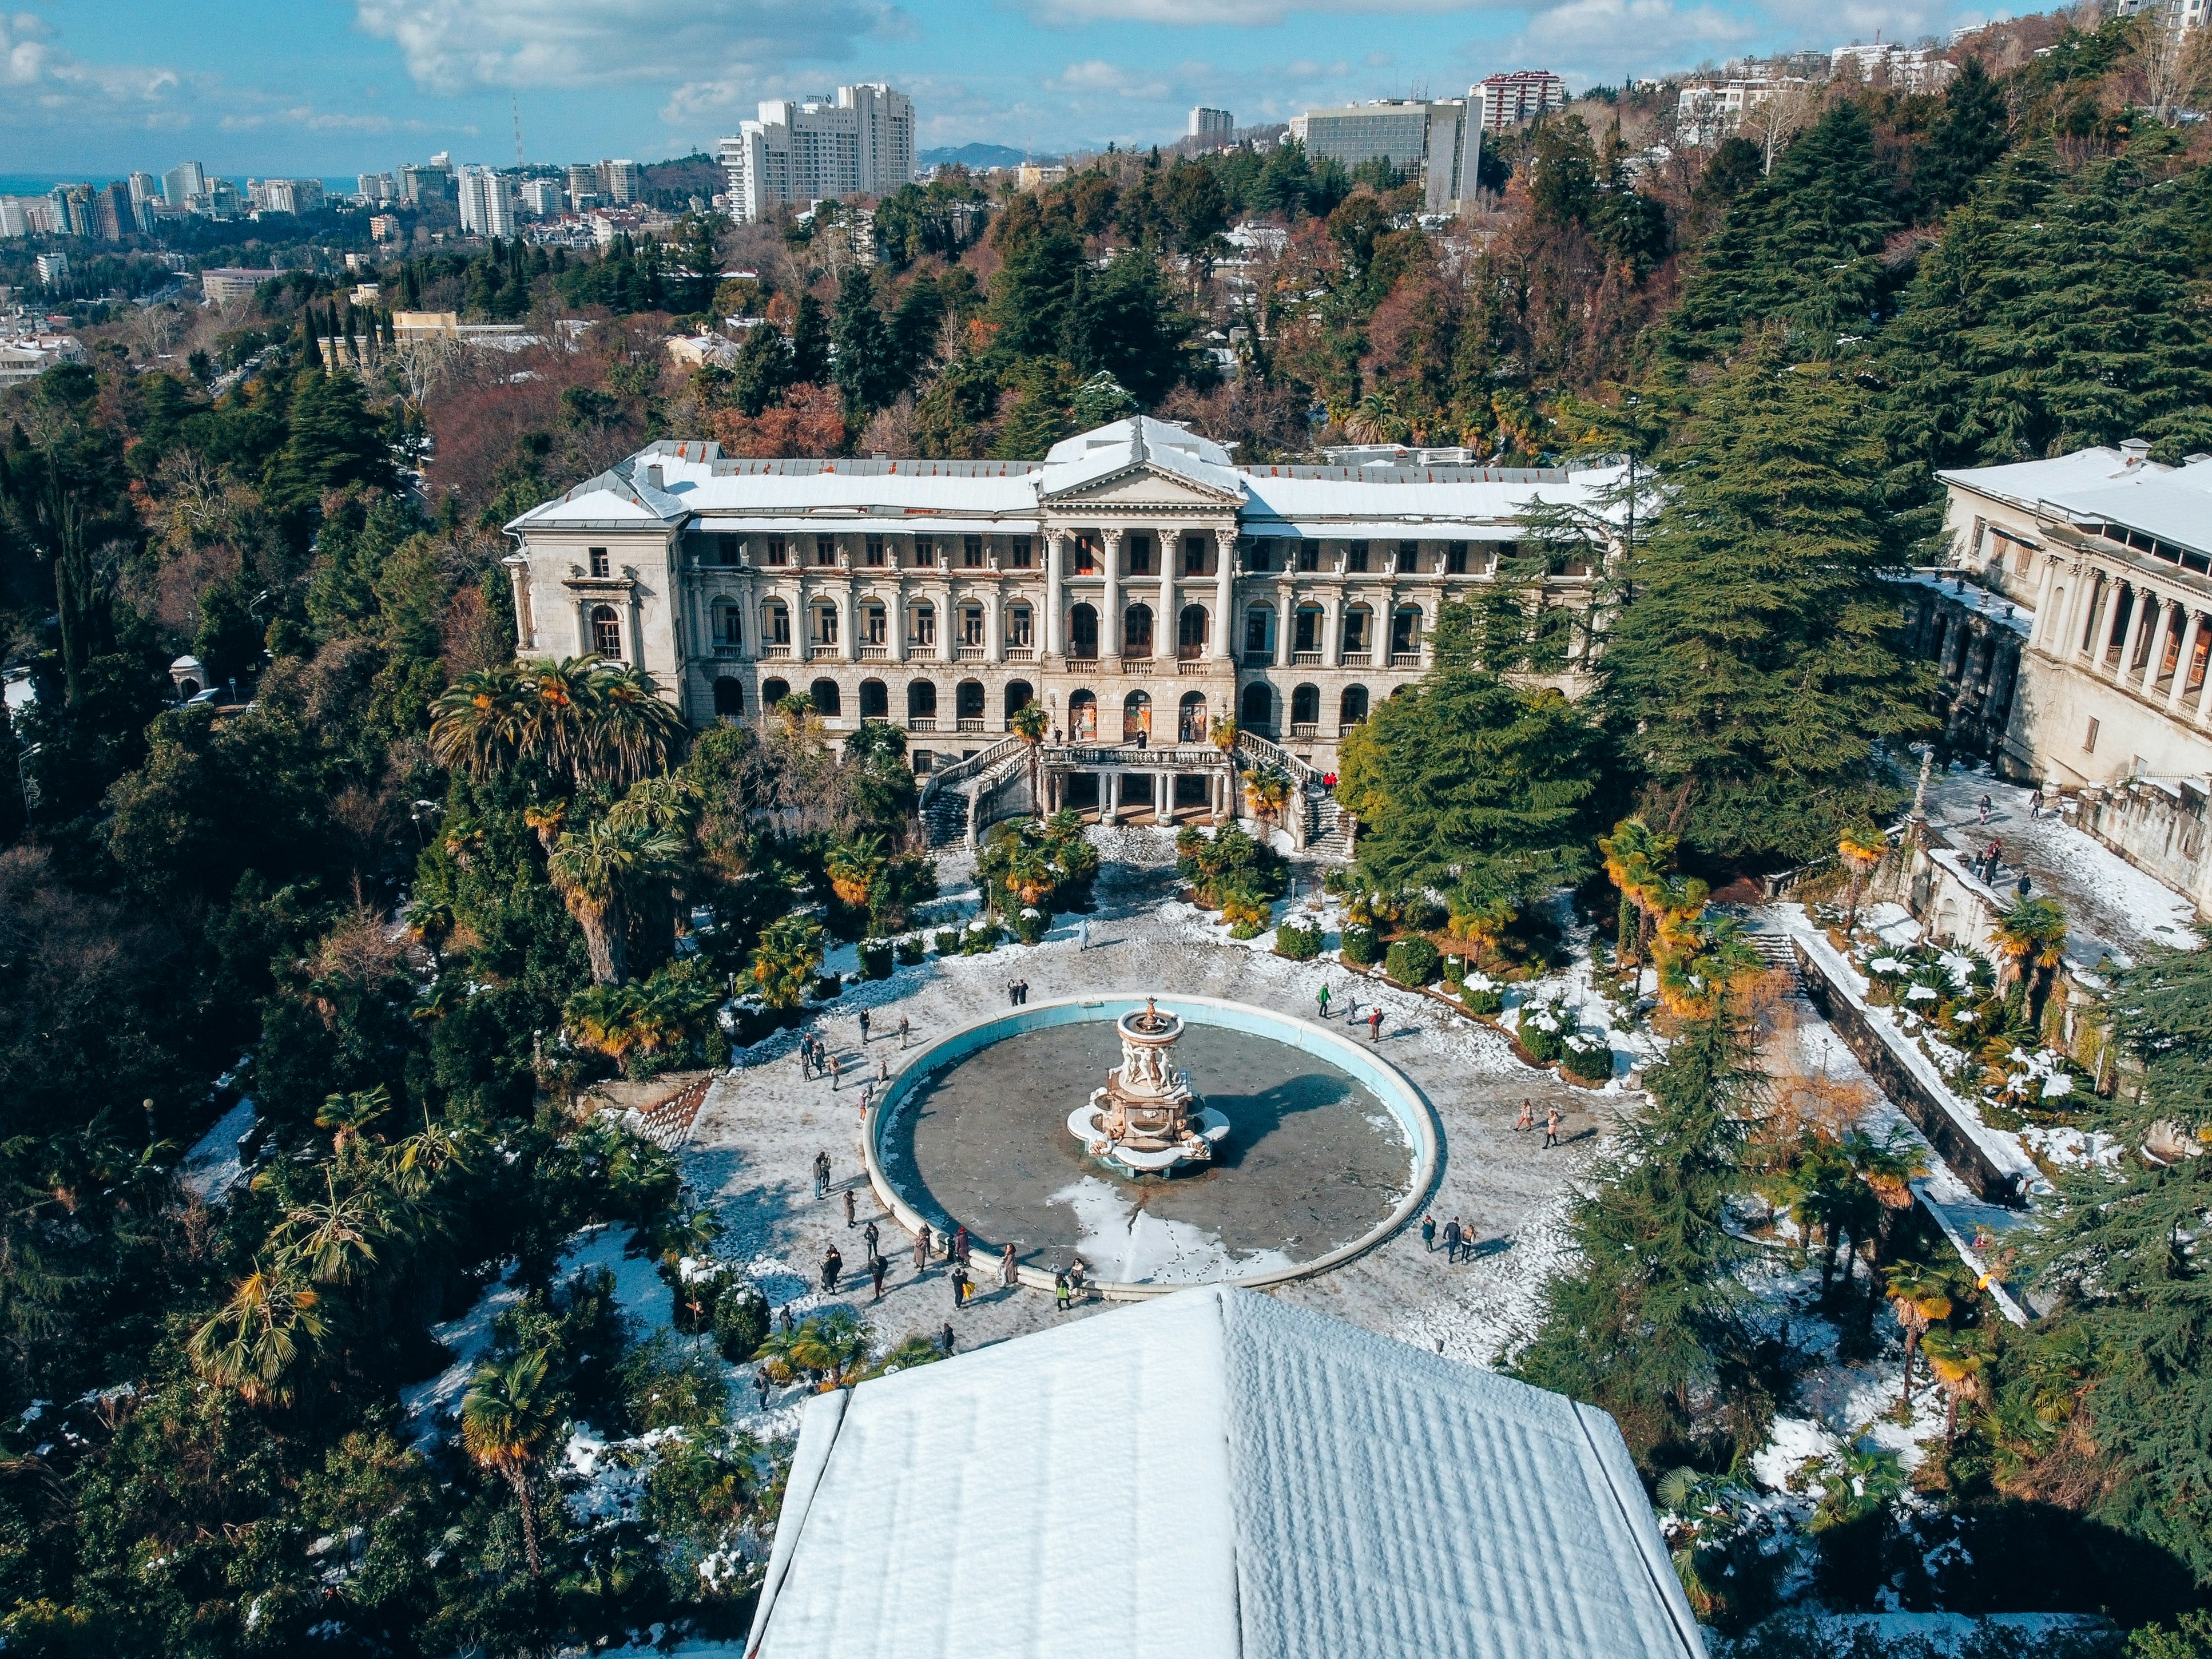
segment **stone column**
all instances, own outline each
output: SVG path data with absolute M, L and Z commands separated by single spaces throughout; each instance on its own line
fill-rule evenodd
M 1121 647 L 1121 607 L 1119 566 L 1123 533 L 1117 528 L 1102 532 L 1104 581 L 1099 622 L 1099 653 L 1101 659 L 1120 657 Z
M 2087 650 L 2092 659 L 2092 670 L 2100 665 L 2104 652 L 2107 644 L 2120 585 L 2117 580 L 2107 579 L 2103 584 L 2103 592 L 2099 599 L 2094 628 Z
M 1059 655 L 1063 648 L 1061 638 L 1063 599 L 1061 567 L 1062 533 L 1055 530 L 1046 534 L 1042 539 L 1046 571 L 1045 612 L 1042 644 L 1043 657 L 1048 659 Z
M 1323 623 L 1325 631 L 1322 644 L 1322 667 L 1335 668 L 1341 665 L 1341 620 L 1344 597 L 1341 588 L 1331 590 L 1324 601 Z
M 1156 775 L 1154 799 L 1156 823 L 1164 823 L 1171 821 L 1173 811 L 1173 773 L 1164 770 Z
M 2145 626 L 2146 613 L 2155 602 L 2148 592 L 2138 586 L 2134 592 L 2134 602 L 2130 607 L 2125 637 L 2115 664 L 2108 672 L 2113 684 L 2124 685 L 2136 646 Z
M 2045 557 L 2044 561 L 2037 592 L 2034 621 L 2030 632 L 2029 644 L 2033 645 L 2043 632 L 2047 623 L 2052 620 L 2049 614 L 2053 588 L 2059 566 L 2057 560 Z
M 987 660 L 994 664 L 1004 663 L 1004 595 L 998 583 L 994 581 L 987 591 L 985 598 L 985 640 Z
M 2172 623 L 2173 612 L 2178 601 L 2161 598 L 2158 602 L 2150 627 L 2150 643 L 2141 685 L 2142 693 L 2148 697 L 2153 694 L 2162 666 L 2166 635 Z
M 1288 668 L 1291 665 L 1295 631 L 1295 595 L 1292 585 L 1285 581 L 1277 588 L 1275 649 L 1273 654 L 1273 665 L 1279 668 Z
M 1101 773 L 1100 797 L 1101 802 L 1101 823 L 1110 825 L 1116 822 L 1119 805 L 1119 774 L 1112 771 Z
M 2176 662 L 2172 684 L 2167 694 L 2166 706 L 2170 714 L 2178 710 L 2187 682 L 2204 618 L 2203 613 L 2192 609 L 2188 613 Z
M 850 663 L 858 660 L 858 646 L 859 610 L 856 584 L 848 579 L 844 587 L 836 596 L 840 617 L 839 660 Z
M 2208 665 L 2208 672 L 2197 699 L 2194 719 L 2196 724 L 2203 726 L 2212 715 L 2212 665 Z
M 1161 568 L 1158 617 L 1155 627 L 1155 657 L 1173 663 L 1177 660 L 1179 651 L 1179 634 L 1176 582 L 1176 563 L 1180 556 L 1181 532 L 1170 531 L 1160 536 Z
M 1232 630 L 1237 623 L 1233 615 L 1237 533 L 1233 526 L 1215 530 L 1218 564 L 1215 584 L 1215 637 L 1211 655 L 1216 662 L 1233 662 L 1237 651 Z

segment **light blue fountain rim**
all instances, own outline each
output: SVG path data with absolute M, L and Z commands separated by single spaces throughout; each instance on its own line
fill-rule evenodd
M 1213 1026 L 1263 1037 L 1320 1057 L 1370 1089 L 1397 1121 L 1411 1152 L 1412 1176 L 1406 1195 L 1388 1218 L 1361 1237 L 1310 1261 L 1249 1276 L 1173 1283 L 1091 1281 L 1092 1288 L 1111 1300 L 1144 1299 L 1213 1282 L 1257 1289 L 1316 1276 L 1364 1255 L 1401 1230 L 1423 1206 L 1435 1182 L 1441 1156 L 1441 1127 L 1425 1095 L 1402 1071 L 1370 1048 L 1308 1020 L 1219 998 L 1152 993 L 1066 997 L 975 1019 L 939 1038 L 915 1054 L 864 1120 L 860 1140 L 871 1185 L 887 1211 L 913 1236 L 926 1224 L 925 1218 L 900 1194 L 885 1173 L 880 1144 L 882 1135 L 933 1075 L 957 1061 L 1018 1034 L 1073 1024 L 1113 1022 L 1144 1007 L 1148 997 L 1191 1026 Z M 1019 1281 L 1032 1288 L 1051 1290 L 1052 1276 L 1039 1268 L 1020 1267 Z

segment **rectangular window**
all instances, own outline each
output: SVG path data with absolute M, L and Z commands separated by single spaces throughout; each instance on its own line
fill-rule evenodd
M 915 564 L 918 567 L 930 567 L 935 564 L 935 554 L 933 539 L 927 537 L 917 536 L 915 540 Z
M 1008 614 L 1008 642 L 1012 647 L 1025 648 L 1031 645 L 1031 611 L 1024 606 L 1017 606 L 1011 609 Z
M 1314 572 L 1319 569 L 1321 546 L 1319 541 L 1304 540 L 1299 543 L 1297 569 L 1302 572 Z
M 866 642 L 871 645 L 882 646 L 886 642 L 887 628 L 885 607 L 878 605 L 866 606 L 864 611 L 864 623 L 866 630 Z
M 916 775 L 928 775 L 932 770 L 933 763 L 933 751 L 924 749 L 917 749 L 910 751 L 912 769 Z
M 815 561 L 817 566 L 834 566 L 836 562 L 836 543 L 834 538 L 823 536 L 816 538 Z
M 738 564 L 740 558 L 740 544 L 738 538 L 729 534 L 716 537 L 716 557 L 718 564 L 726 567 L 733 567 Z
M 1468 544 L 1464 541 L 1455 541 L 1448 544 L 1445 566 L 1446 574 L 1467 574 L 1468 562 Z
M 595 547 L 588 549 L 588 570 L 591 577 L 605 579 L 610 575 L 610 562 L 608 550 L 603 547 Z
M 984 617 L 981 607 L 977 605 L 966 605 L 962 607 L 960 615 L 961 627 L 960 642 L 964 646 L 975 647 L 983 644 Z
M 1272 569 L 1272 542 L 1267 538 L 1255 538 L 1249 542 L 1245 550 L 1248 571 L 1257 574 L 1265 574 Z
M 865 556 L 866 565 L 880 568 L 885 562 L 884 544 L 881 537 L 866 538 Z
M 2084 752 L 2094 753 L 2100 731 L 2100 721 L 2094 717 L 2088 720 L 2082 746 Z
M 1011 568 L 1023 569 L 1030 568 L 1032 556 L 1030 539 L 1026 538 L 1016 538 L 1009 543 Z
M 1401 540 L 1398 544 L 1397 570 L 1401 573 L 1412 573 L 1419 570 L 1419 542 L 1415 540 Z
M 1149 538 L 1142 536 L 1133 536 L 1127 538 L 1128 559 L 1128 573 L 1132 575 L 1151 574 L 1151 543 Z
M 969 536 L 963 538 L 963 568 L 982 568 L 985 563 L 983 539 L 979 536 Z
M 789 562 L 786 541 L 782 537 L 769 537 L 766 543 L 766 563 L 770 566 L 784 566 Z
M 1370 544 L 1363 539 L 1347 544 L 1346 568 L 1349 572 L 1365 573 L 1369 568 Z
M 1248 612 L 1245 650 L 1249 656 L 1264 654 L 1267 647 L 1267 612 L 1255 610 Z
M 927 605 L 915 606 L 911 615 L 912 629 L 912 644 L 923 648 L 934 647 L 935 634 L 933 607 Z
M 1184 555 L 1183 573 L 1187 575 L 1204 574 L 1206 563 L 1206 550 L 1205 538 L 1199 536 L 1186 537 L 1183 543 Z
M 825 646 L 834 646 L 838 642 L 839 634 L 838 612 L 834 606 L 824 605 L 817 608 L 816 613 L 817 624 L 816 630 L 817 642 Z

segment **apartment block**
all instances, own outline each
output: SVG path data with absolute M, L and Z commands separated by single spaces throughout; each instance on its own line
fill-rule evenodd
M 36 275 L 41 285 L 50 288 L 57 288 L 67 279 L 70 269 L 67 254 L 59 252 L 37 254 L 34 264 Z
M 734 217 L 744 222 L 757 221 L 778 204 L 803 205 L 816 200 L 888 195 L 915 178 L 915 116 L 909 97 L 881 82 L 838 88 L 835 95 L 805 100 L 763 101 L 758 119 L 742 123 L 739 133 L 721 139 L 719 157 L 727 174 Z
M 1531 122 L 1547 111 L 1565 107 L 1569 95 L 1564 78 L 1547 70 L 1524 70 L 1488 76 L 1470 89 L 1469 100 L 1480 101 L 1480 126 L 1486 131 L 1501 133 Z
M 302 215 L 321 210 L 325 203 L 324 187 L 319 179 L 272 179 L 248 181 L 247 198 L 253 210 Z
M 1291 118 L 1291 135 L 1303 143 L 1310 157 L 1331 159 L 1349 170 L 1377 159 L 1419 173 L 1425 182 L 1424 208 L 1436 213 L 1455 213 L 1473 191 L 1479 165 L 1481 130 L 1468 100 L 1384 100 L 1352 106 L 1311 111 Z
M 516 234 L 515 203 L 512 182 L 489 167 L 470 164 L 459 167 L 457 182 L 461 228 L 466 232 L 490 238 L 510 239 Z
M 204 211 L 208 191 L 208 181 L 202 164 L 196 161 L 187 161 L 169 170 L 162 177 L 162 193 L 167 206 L 179 211 Z
M 1217 137 L 1225 139 L 1233 130 L 1234 125 L 1231 111 L 1201 106 L 1193 108 L 1189 113 L 1186 137 Z
M 520 202 L 530 212 L 541 217 L 556 216 L 563 211 L 567 203 L 567 193 L 558 179 L 535 178 L 524 182 L 520 191 Z

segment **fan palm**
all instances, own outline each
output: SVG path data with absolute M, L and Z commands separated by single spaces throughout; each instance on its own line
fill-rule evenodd
M 627 978 L 626 934 L 623 906 L 627 894 L 649 881 L 672 879 L 684 849 L 683 841 L 670 832 L 653 830 L 635 819 L 617 822 L 612 816 L 593 822 L 583 833 L 563 832 L 548 861 L 548 876 L 584 932 L 595 983 L 620 985 Z
M 1389 392 L 1378 389 L 1366 392 L 1345 422 L 1346 435 L 1356 443 L 1367 444 L 1395 441 L 1403 436 L 1408 428 L 1396 410 L 1395 399 Z
M 883 836 L 873 835 L 834 844 L 824 860 L 824 869 L 833 891 L 842 902 L 859 910 L 870 908 L 876 884 L 885 867 Z
M 341 1152 L 374 1121 L 388 1114 L 392 1103 L 386 1086 L 380 1084 L 370 1090 L 327 1095 L 315 1118 L 316 1126 L 333 1130 L 333 1152 Z
M 1887 1275 L 1888 1295 L 1905 1337 L 1903 1390 L 1900 1405 L 1909 1405 L 1911 1397 L 1914 1355 L 1920 1339 L 1935 1324 L 1949 1317 L 1952 1309 L 1948 1279 L 1922 1264 L 1906 1261 L 1895 1264 Z
M 842 1386 L 853 1376 L 865 1368 L 874 1348 L 873 1336 L 868 1327 L 851 1310 L 841 1309 L 805 1319 L 792 1332 L 774 1331 L 757 1350 L 774 1380 L 787 1383 L 802 1371 L 817 1379 L 817 1385 L 823 1392 Z
M 288 1212 L 269 1236 L 279 1254 L 279 1261 L 301 1266 L 312 1283 L 350 1285 L 376 1263 L 375 1239 L 382 1226 L 377 1207 L 367 1193 L 356 1189 L 342 1197 L 337 1193 L 335 1166 L 325 1163 L 326 1194 L 322 1199 L 299 1203 Z
M 2045 986 L 2063 961 L 2067 933 L 2064 913 L 2054 901 L 2022 896 L 1993 918 L 1990 934 L 2005 962 L 2008 974 L 2021 983 L 2028 1023 L 2033 1025 L 2039 1016 Z
M 673 706 L 661 697 L 653 676 L 641 667 L 600 668 L 587 682 L 592 691 L 580 758 L 582 769 L 601 781 L 619 786 L 666 771 L 680 753 L 686 731 L 682 719 Z
M 1989 1358 L 1986 1340 L 1979 1331 L 1945 1327 L 1929 1330 L 1920 1346 L 1947 1398 L 1945 1435 L 1947 1441 L 1956 1437 L 1959 1406 L 1962 1401 L 1978 1400 L 1982 1394 L 1982 1375 Z
M 295 1396 L 294 1372 L 328 1329 L 319 1292 L 295 1275 L 293 1263 L 282 1258 L 273 1268 L 259 1264 L 234 1286 L 228 1302 L 194 1331 L 187 1344 L 187 1358 L 198 1373 L 212 1384 L 234 1390 L 250 1405 L 289 1406 Z
M 1032 808 L 1042 814 L 1044 805 L 1041 774 L 1042 742 L 1050 728 L 1049 713 L 1042 705 L 1032 699 L 1008 717 L 1008 727 L 1026 746 Z
M 1695 920 L 1669 934 L 1662 929 L 1663 949 L 1659 958 L 1658 992 L 1669 1011 L 1683 1018 L 1707 1018 L 1717 1011 L 1724 997 L 1764 971 L 1765 965 L 1737 918 L 1725 916 Z
M 543 1566 L 532 1492 L 532 1474 L 565 1416 L 550 1379 L 548 1355 L 542 1348 L 485 1364 L 477 1371 L 461 1404 L 461 1443 L 477 1465 L 505 1479 L 514 1491 L 520 1506 L 527 1565 L 533 1579 L 542 1575 Z
M 1644 930 L 1656 913 L 1655 885 L 1673 860 L 1679 838 L 1654 833 L 1641 817 L 1631 817 L 1616 824 L 1612 836 L 1597 841 L 1607 873 L 1622 895 L 1617 927 L 1616 955 L 1626 963 L 1641 947 Z
M 750 971 L 765 1004 L 773 1009 L 794 1007 L 805 995 L 819 966 L 823 945 L 823 931 L 818 925 L 801 915 L 787 915 L 777 920 L 762 933 L 753 955 Z
M 1850 872 L 1845 932 L 1849 933 L 1855 927 L 1856 908 L 1865 878 L 1888 852 L 1887 843 L 1881 835 L 1868 824 L 1848 829 L 1839 839 L 1838 851 Z
M 509 663 L 472 672 L 461 677 L 432 704 L 431 748 L 441 764 L 479 778 L 510 768 L 520 755 L 532 720 L 533 701 L 529 683 L 518 665 Z
M 1278 768 L 1264 767 L 1252 769 L 1245 774 L 1244 793 L 1252 814 L 1256 819 L 1279 823 L 1284 809 L 1291 796 L 1291 786 L 1288 775 Z

